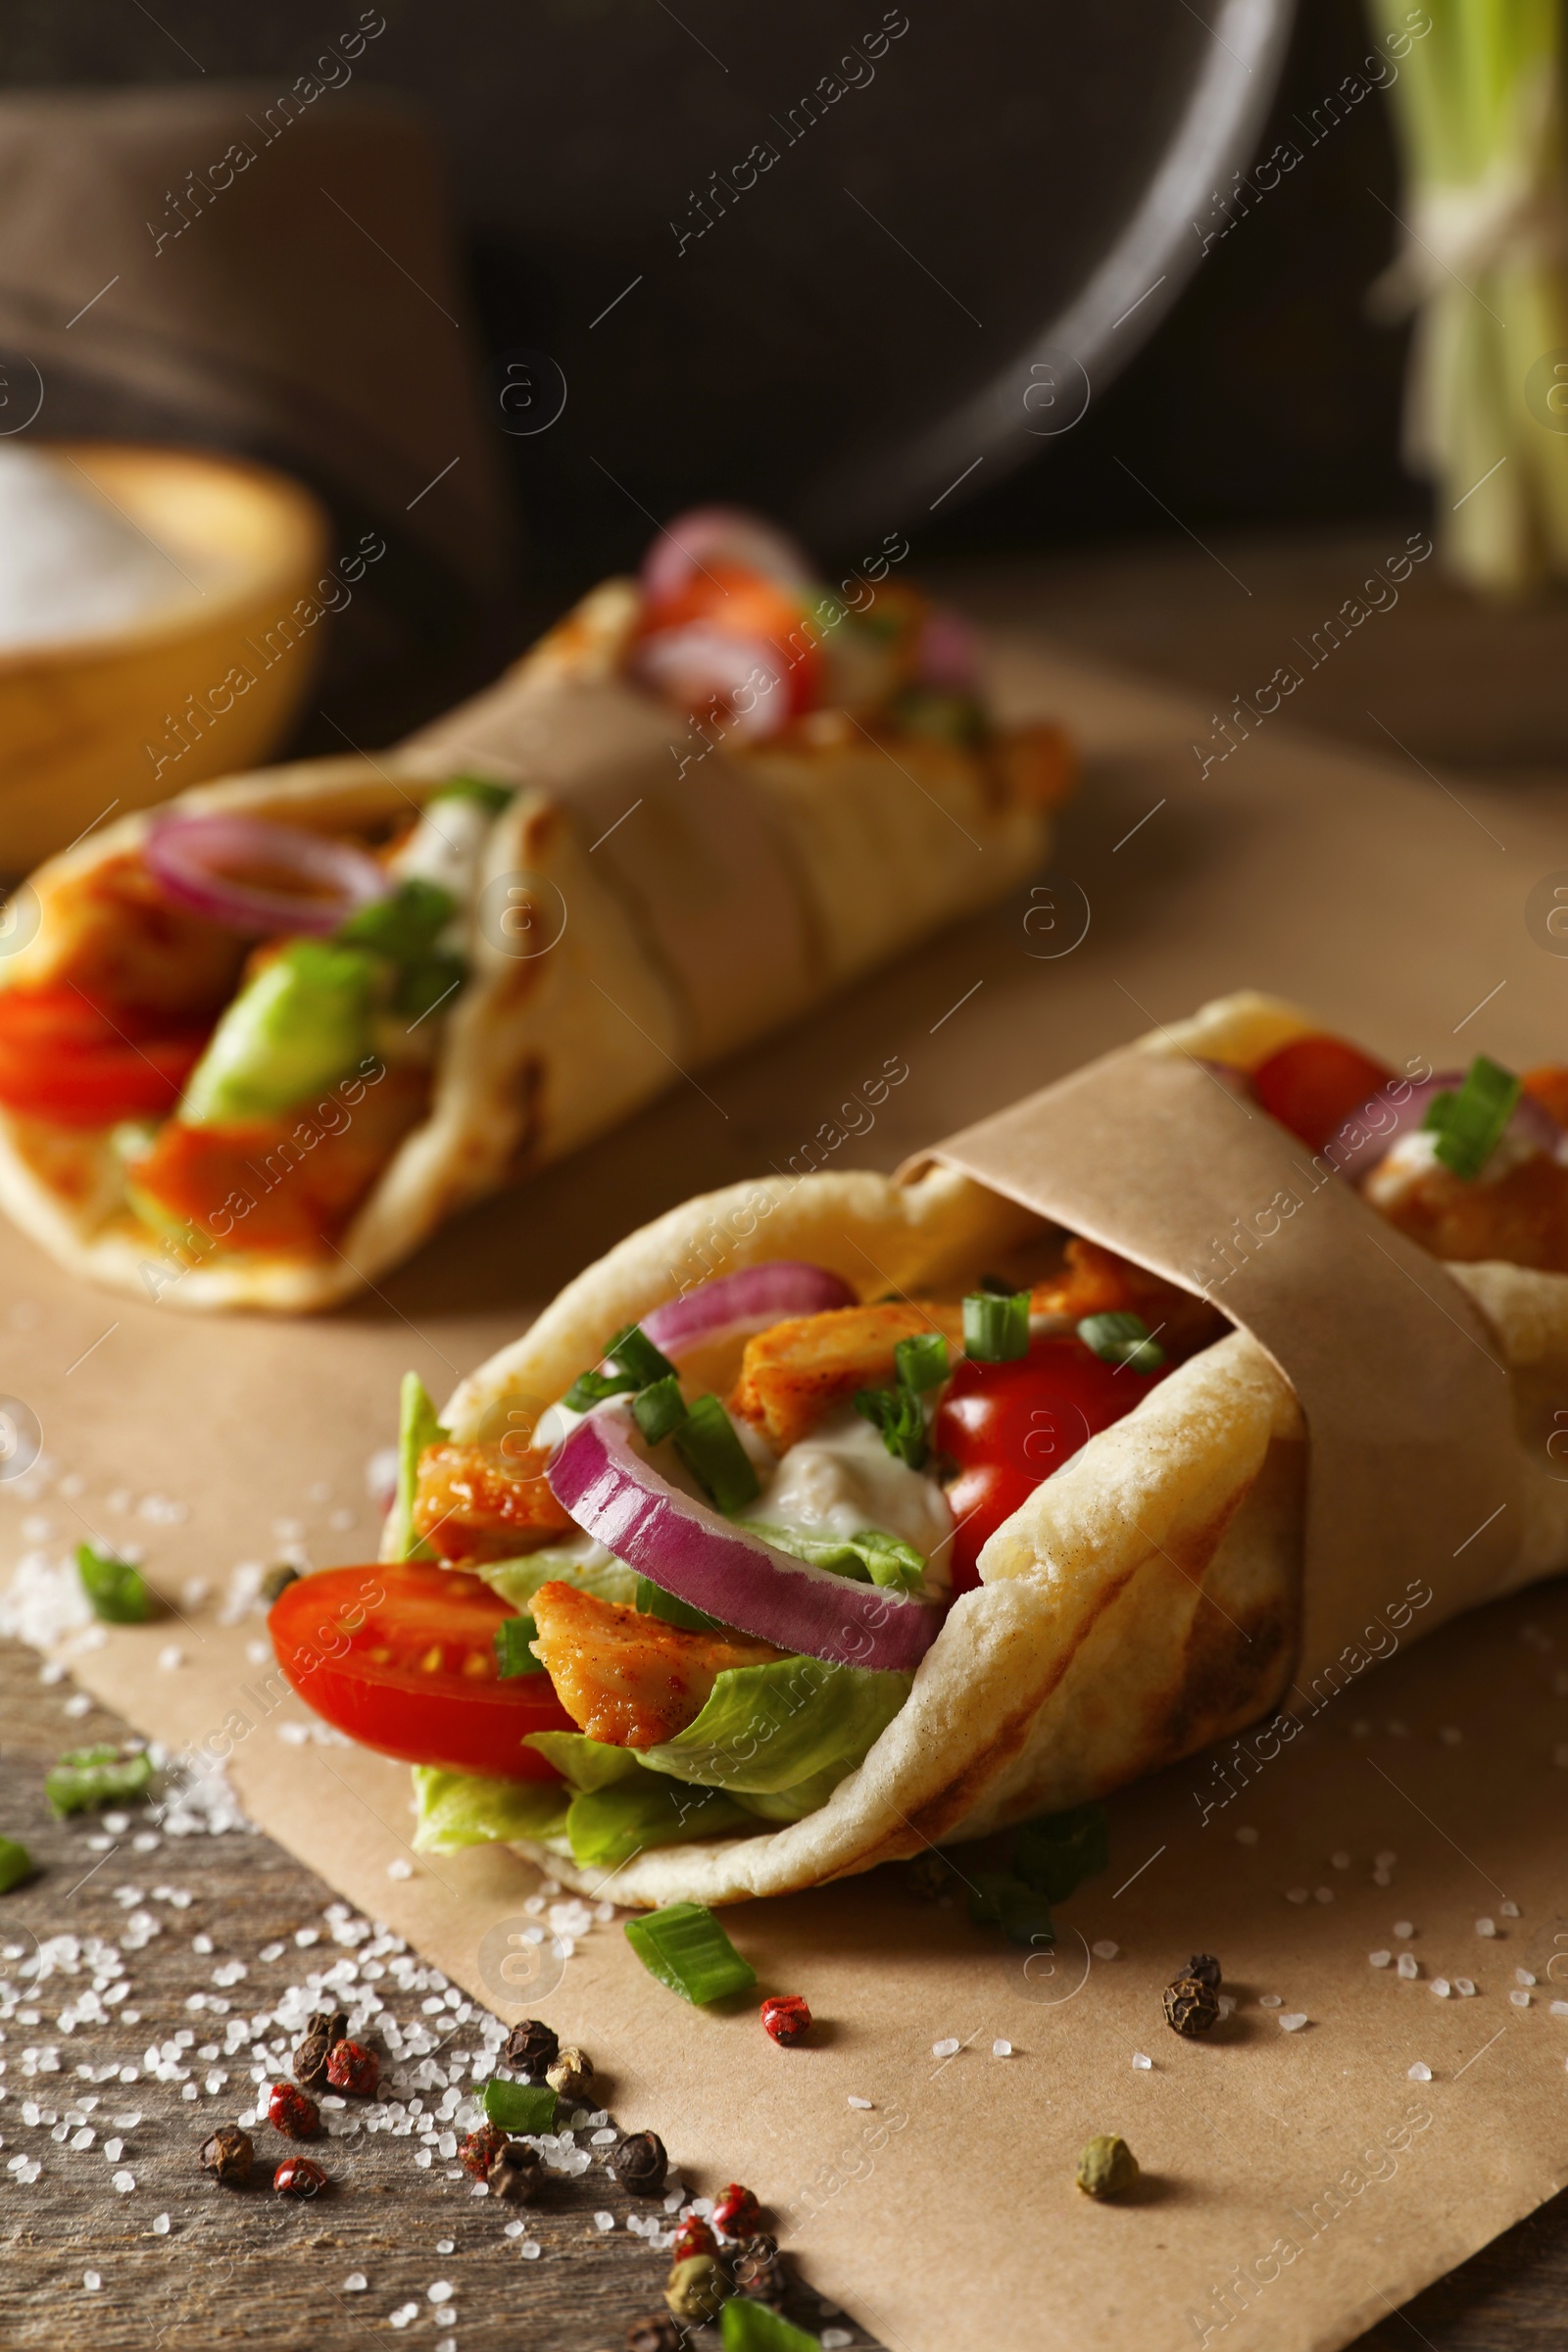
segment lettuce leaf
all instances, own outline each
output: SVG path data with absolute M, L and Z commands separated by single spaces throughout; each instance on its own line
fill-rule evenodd
M 618 1781 L 571 1799 L 564 1827 L 577 1865 L 618 1865 L 648 1847 L 719 1834 L 748 1826 L 748 1815 L 735 1800 L 718 1789 L 688 1788 L 658 1773 Z M 568 1737 L 564 1735 L 539 1735 L 534 1738 Z
M 628 1605 L 635 1603 L 639 1579 L 634 1571 L 598 1545 L 585 1558 L 580 1549 L 546 1547 L 513 1560 L 474 1563 L 471 1570 L 521 1613 L 525 1613 L 535 1594 L 546 1582 L 559 1581 L 608 1601 Z
M 600 1742 L 580 1732 L 553 1732 L 527 1735 L 522 1742 L 534 1748 L 557 1770 L 574 1792 L 592 1792 L 625 1779 L 636 1778 L 637 1751 L 612 1744 Z
M 636 1753 L 647 1770 L 725 1789 L 738 1796 L 778 1798 L 811 1783 L 810 1798 L 786 1814 L 770 1809 L 769 1818 L 795 1818 L 824 1801 L 832 1787 L 858 1763 L 906 1699 L 913 1679 L 907 1674 L 833 1665 L 808 1656 L 794 1656 L 767 1665 L 721 1671 L 701 1715 L 676 1738 Z
M 413 1773 L 417 1820 L 413 1843 L 416 1852 L 445 1852 L 472 1844 L 520 1838 L 546 1838 L 560 1834 L 565 1826 L 570 1792 L 562 1783 L 501 1780 L 466 1775 L 436 1767 L 415 1767 Z
M 432 1401 L 416 1375 L 411 1372 L 404 1375 L 400 1396 L 399 1465 L 397 1490 L 392 1516 L 392 1557 L 399 1560 L 432 1560 L 438 1555 L 415 1531 L 413 1512 L 419 1456 L 427 1446 L 447 1441 L 451 1433 L 439 1422 Z
M 820 1532 L 752 1520 L 740 1521 L 777 1548 L 821 1569 L 857 1581 L 906 1592 L 919 1589 L 924 1577 L 927 1561 L 917 1549 L 897 1537 L 872 1527 L 846 1536 L 825 1530 Z

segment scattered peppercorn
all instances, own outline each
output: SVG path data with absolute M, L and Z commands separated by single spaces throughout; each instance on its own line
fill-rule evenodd
M 319 2129 L 319 2114 L 317 2103 L 292 2083 L 279 2082 L 272 2085 L 268 2108 L 269 2120 L 275 2129 L 287 2136 L 298 2139 L 314 2136 Z
M 522 2141 L 509 2140 L 493 2160 L 486 2176 L 492 2194 L 511 2202 L 529 2205 L 538 2199 L 544 2184 L 544 2172 L 533 2151 Z
M 1205 1953 L 1194 1954 L 1185 1973 L 1188 1978 L 1203 1984 L 1217 1990 L 1222 1981 L 1221 1963 L 1215 1956 Z
M 656 2132 L 644 2132 L 629 2136 L 615 2147 L 612 2160 L 614 2171 L 622 2185 L 633 2194 L 656 2195 L 663 2192 L 668 2161 L 664 2144 Z
M 1085 2193 L 1096 2198 L 1111 2198 L 1122 2194 L 1132 2187 L 1139 2176 L 1138 2162 L 1124 2139 L 1117 2135 L 1102 2134 L 1089 2139 L 1080 2155 L 1076 2175 L 1077 2185 Z
M 248 2133 L 236 2126 L 223 2126 L 215 2131 L 202 2146 L 199 2159 L 201 2168 L 212 2173 L 222 2185 L 240 2185 L 250 2178 L 254 2160 L 254 2145 Z
M 325 2065 L 326 2079 L 335 2089 L 365 2097 L 373 2096 L 378 2082 L 379 2063 L 377 2055 L 363 2045 L 345 2037 L 331 2046 Z
M 278 1600 L 284 1591 L 294 1582 L 299 1580 L 299 1571 L 290 1564 L 279 1562 L 269 1567 L 262 1578 L 260 1592 L 262 1598 L 270 1608 Z
M 788 2291 L 788 2278 L 775 2239 L 765 2232 L 758 2232 L 744 2242 L 731 2261 L 732 2276 L 739 2294 L 748 2299 L 776 2306 L 784 2301 Z
M 306 2034 L 295 2049 L 291 2062 L 295 2080 L 308 2088 L 318 2088 L 326 2079 L 326 2061 L 332 2046 L 347 2035 L 347 2017 L 343 2011 L 318 2014 L 312 2018 Z
M 593 2063 L 581 2049 L 574 2045 L 565 2045 L 546 2070 L 545 2081 L 563 2098 L 580 2102 L 590 2095 L 590 2085 L 595 2072 Z
M 279 2193 L 300 2197 L 313 2197 L 327 2183 L 327 2177 L 321 2166 L 310 2158 L 298 2156 L 285 2159 L 277 2168 L 273 2176 L 273 2188 Z
M 685 2342 L 685 2330 L 669 2314 L 649 2314 L 631 2324 L 626 2335 L 627 2352 L 681 2352 Z
M 754 2192 L 741 2184 L 733 2182 L 726 2186 L 714 2204 L 711 2217 L 714 2227 L 727 2237 L 745 2239 L 758 2233 L 761 2225 L 760 2207 Z
M 710 2257 L 698 2255 L 676 2263 L 669 2273 L 664 2291 L 670 2313 L 680 2321 L 699 2324 L 710 2322 L 718 2317 L 729 2294 L 728 2283 L 718 2263 Z
M 1218 1996 L 1211 1985 L 1197 1978 L 1179 1978 L 1166 1987 L 1163 1996 L 1164 2011 L 1168 2023 L 1175 2032 L 1188 2038 L 1205 2034 L 1219 2018 Z
M 677 2228 L 670 2248 L 672 2262 L 677 2262 L 699 2255 L 705 2255 L 716 2259 L 718 2252 L 717 2240 L 708 2222 L 696 2214 L 690 2214 Z
M 485 2123 L 469 2132 L 461 2143 L 458 2153 L 464 2168 L 476 2180 L 486 2180 L 491 2166 L 509 2143 L 509 2135 L 493 2123 Z
M 905 1866 L 904 1877 L 907 1886 L 920 1900 L 935 1901 L 951 1889 L 953 1882 L 952 1868 L 935 1849 L 929 1849 Z
M 558 2034 L 542 2021 L 527 2018 L 512 2028 L 506 2044 L 505 2055 L 507 2062 L 530 2082 L 544 2082 L 547 2078 L 548 2069 L 557 2061 L 560 2047 Z
M 809 2007 L 803 1995 L 782 1996 L 770 1996 L 761 2002 L 760 2015 L 765 2032 L 782 2046 L 793 2046 L 803 2041 L 812 2023 Z

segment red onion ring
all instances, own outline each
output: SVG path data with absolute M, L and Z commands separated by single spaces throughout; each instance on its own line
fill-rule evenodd
M 667 1483 L 638 1451 L 629 1410 L 612 1401 L 595 1408 L 559 1446 L 546 1472 L 551 1491 L 576 1523 L 624 1562 L 668 1592 L 760 1641 L 835 1664 L 912 1672 L 941 1630 L 941 1609 L 828 1573 L 791 1557 Z
M 696 620 L 641 638 L 632 658 L 633 672 L 651 691 L 702 716 L 713 703 L 724 707 L 718 723 L 725 738 L 752 742 L 776 734 L 791 721 L 798 699 L 778 652 L 763 639 L 736 636 L 708 621 Z
M 681 594 L 694 572 L 718 563 L 751 569 L 788 588 L 810 586 L 815 575 L 807 556 L 792 539 L 762 518 L 737 508 L 710 507 L 692 510 L 676 517 L 652 543 L 642 568 L 642 583 L 649 603 L 657 605 Z
M 329 934 L 359 907 L 389 896 L 393 884 L 380 864 L 364 850 L 308 830 L 265 819 L 222 813 L 167 816 L 153 826 L 144 843 L 145 861 L 167 899 L 247 937 L 286 933 Z M 300 892 L 244 877 L 246 867 L 278 879 L 298 877 Z
M 1323 1147 L 1323 1156 L 1345 1178 L 1356 1183 L 1378 1164 L 1400 1137 L 1420 1129 L 1434 1096 L 1443 1091 L 1457 1091 L 1464 1083 L 1465 1072 L 1457 1070 L 1435 1074 L 1427 1080 L 1403 1082 L 1409 1089 L 1402 1102 L 1392 1100 L 1387 1086 L 1348 1118 Z M 1549 1154 L 1560 1156 L 1568 1137 L 1544 1106 L 1528 1094 L 1522 1094 L 1504 1132 Z
M 807 1261 L 773 1260 L 711 1279 L 689 1294 L 666 1302 L 642 1319 L 641 1328 L 651 1342 L 673 1360 L 700 1344 L 762 1330 L 782 1320 L 856 1305 L 856 1294 L 840 1277 Z

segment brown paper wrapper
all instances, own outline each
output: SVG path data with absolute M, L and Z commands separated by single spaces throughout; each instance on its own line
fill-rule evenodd
M 1060 1908 L 1055 1958 L 1014 1950 L 951 1910 L 916 1902 L 894 1871 L 726 1915 L 765 1992 L 805 1991 L 822 2025 L 813 2045 L 781 2052 L 752 2015 L 693 2012 L 642 1973 L 614 1924 L 596 1924 L 548 1993 L 499 1989 L 484 1939 L 521 1926 L 533 1872 L 498 1851 L 416 1858 L 413 1879 L 388 1878 L 412 1832 L 406 1773 L 369 1753 L 278 1740 L 304 1713 L 246 1654 L 265 1630 L 181 1601 L 183 1580 L 270 1554 L 278 1518 L 300 1518 L 318 1563 L 374 1556 L 362 1465 L 391 1436 L 398 1375 L 412 1365 L 437 1396 L 512 1336 L 569 1275 L 670 1202 L 790 1155 L 831 1103 L 899 1045 L 911 1069 L 859 1152 L 878 1166 L 1080 1066 L 1085 1054 L 1250 978 L 1303 1002 L 1388 1056 L 1452 1054 L 1451 1026 L 1505 976 L 1511 983 L 1471 1034 L 1515 1067 L 1561 1053 L 1560 991 L 1519 916 L 1526 880 L 1561 867 L 1559 830 L 1520 800 L 1485 809 L 1508 854 L 1490 849 L 1467 817 L 1390 767 L 1286 735 L 1193 784 L 1207 711 L 1019 645 L 1004 663 L 1016 714 L 1060 713 L 1091 754 L 1086 791 L 1059 858 L 1096 905 L 1089 939 L 1061 962 L 1030 961 L 1036 939 L 987 915 L 710 1080 L 723 1108 L 672 1096 L 590 1152 L 455 1224 L 375 1298 L 306 1329 L 236 1316 L 218 1325 L 90 1291 L 0 1229 L 0 1386 L 36 1413 L 54 1472 L 0 1488 L 0 1577 L 27 1550 L 142 1538 L 153 1578 L 183 1612 L 73 1657 L 76 1678 L 151 1735 L 221 1753 L 251 1816 L 501 2015 L 540 2014 L 593 2054 L 618 2121 L 659 2130 L 693 2186 L 753 2185 L 808 2273 L 896 2352 L 1038 2352 L 1042 2343 L 1118 2352 L 1333 2352 L 1568 2180 L 1567 2027 L 1549 2014 L 1568 1944 L 1557 1839 L 1546 1832 L 1563 1706 L 1551 1675 L 1568 1657 L 1568 1592 L 1554 1585 L 1469 1615 L 1365 1676 L 1272 1758 L 1231 1741 L 1111 1800 L 1112 1870 Z M 1162 2023 L 1159 1988 L 1196 1949 L 1218 1952 L 1239 2009 L 1206 2044 L 1182 2042 Z M 1107 2130 L 1128 2136 L 1148 2185 L 1124 2207 L 1093 2206 L 1070 2180 L 1083 2141 Z M 82 1932 L 112 1934 L 122 1914 L 101 1872 L 73 1899 Z M 1420 1980 L 1367 1966 L 1411 1922 Z M 137 1515 L 151 1494 L 187 1507 L 179 1526 Z M 1474 1980 L 1476 1998 L 1433 1998 L 1438 1974 Z M 1528 2010 L 1509 2004 L 1518 1965 L 1538 1976 Z M 1169 805 L 1117 856 L 1112 846 L 1166 794 Z M 354 1529 L 332 1533 L 329 1508 L 359 1505 Z M 1372 1877 L 1381 1850 L 1398 1854 L 1387 1887 Z
M 1132 1047 L 949 1139 L 931 1155 L 1212 1301 L 1264 1347 L 1297 1393 L 1310 1436 L 1298 1682 L 1311 1682 L 1362 1634 L 1368 1614 L 1396 1596 L 1415 1571 L 1433 1587 L 1429 1628 L 1501 1591 L 1518 1550 L 1523 1458 L 1514 1430 L 1507 1371 L 1482 1317 L 1438 1262 L 1375 1215 L 1330 1168 L 1191 1056 Z

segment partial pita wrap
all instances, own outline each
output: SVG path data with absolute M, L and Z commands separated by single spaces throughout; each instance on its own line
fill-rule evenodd
M 386 831 L 460 770 L 518 787 L 487 836 L 477 893 L 462 916 L 470 978 L 443 1021 L 428 1115 L 404 1138 L 344 1234 L 318 1257 L 226 1250 L 154 1234 L 124 1208 L 109 1137 L 0 1112 L 0 1206 L 63 1265 L 114 1287 L 193 1308 L 323 1309 L 407 1256 L 457 1209 L 610 1128 L 686 1072 L 792 1018 L 858 971 L 1008 889 L 1040 859 L 1049 819 L 985 758 L 929 738 L 898 737 L 895 750 L 830 713 L 813 748 L 710 751 L 661 705 L 621 684 L 619 667 L 639 607 L 635 583 L 612 580 L 594 592 L 495 687 L 390 753 L 308 762 L 199 788 L 172 804 L 182 811 L 234 810 L 328 832 Z M 59 974 L 86 923 L 112 921 L 84 885 L 114 858 L 136 849 L 163 810 L 132 814 L 50 861 L 32 877 L 34 936 L 0 965 L 0 987 L 44 985 Z
M 1500 1265 L 1423 1262 L 1426 1282 L 1485 1336 L 1509 1398 L 1508 1459 L 1492 1465 L 1510 1482 L 1512 1533 L 1480 1578 L 1417 1545 L 1380 1558 L 1375 1584 L 1332 1583 L 1324 1606 L 1303 1588 L 1309 1452 L 1302 1411 L 1279 1362 L 1256 1338 L 1238 1330 L 1188 1361 L 1043 1485 L 983 1548 L 980 1586 L 955 1603 L 902 1711 L 819 1811 L 776 1831 L 650 1849 L 612 1874 L 616 1901 L 652 1905 L 684 1898 L 714 1904 L 804 1887 L 1102 1795 L 1282 1708 L 1274 1751 L 1396 1639 L 1414 1639 L 1453 1610 L 1568 1566 L 1568 1489 L 1547 1449 L 1554 1403 L 1568 1385 L 1568 1278 Z M 568 1286 L 527 1334 L 463 1383 L 442 1416 L 461 1442 L 499 1437 L 560 1396 L 612 1333 L 688 1284 L 769 1257 L 800 1257 L 830 1267 L 864 1295 L 960 1292 L 1046 1227 L 1019 1202 L 953 1166 L 929 1162 L 903 1180 L 859 1173 L 760 1180 L 694 1200 L 631 1236 Z M 1239 996 L 1144 1044 L 1145 1054 L 1250 1063 L 1313 1023 L 1289 1006 Z M 592 1891 L 605 1874 L 575 1866 L 563 1839 L 518 1847 L 572 1886 Z M 1297 1688 L 1304 1616 L 1313 1624 L 1310 1688 Z M 1411 1306 L 1411 1352 L 1426 1340 L 1430 1302 Z M 717 1386 L 732 1368 L 716 1361 L 691 1369 Z

